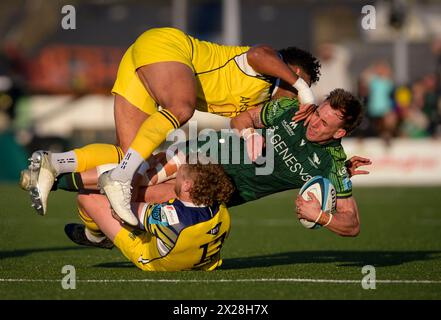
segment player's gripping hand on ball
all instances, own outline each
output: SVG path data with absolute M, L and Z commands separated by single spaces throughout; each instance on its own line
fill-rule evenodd
M 296 199 L 295 204 L 296 202 L 296 207 L 297 215 L 298 219 L 304 219 L 308 221 L 313 222 L 316 224 L 326 227 L 331 223 L 333 216 L 332 214 L 325 213 L 322 211 L 320 202 L 312 192 L 307 192 L 310 200 L 306 200 L 299 194 Z
M 321 205 L 319 201 L 312 192 L 308 192 L 308 197 L 309 195 L 310 200 L 305 200 L 300 193 L 297 197 L 295 202 L 296 206 L 297 215 L 298 219 L 305 219 L 309 221 L 317 223 L 321 212 Z

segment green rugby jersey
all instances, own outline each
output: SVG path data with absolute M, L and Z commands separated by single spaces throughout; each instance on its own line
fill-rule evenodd
M 228 138 L 223 131 L 217 134 L 220 142 L 217 157 L 226 172 L 232 179 L 237 189 L 231 202 L 227 205 L 231 206 L 258 199 L 265 196 L 285 190 L 301 188 L 304 183 L 314 176 L 320 175 L 329 179 L 336 188 L 338 198 L 348 197 L 352 195 L 352 185 L 344 163 L 346 159 L 346 155 L 341 144 L 340 140 L 335 140 L 323 145 L 311 142 L 306 139 L 306 128 L 302 122 L 293 122 L 292 118 L 298 109 L 298 103 L 296 99 L 283 98 L 265 103 L 261 113 L 261 119 L 266 127 L 266 148 L 272 147 L 274 156 L 273 169 L 270 174 L 257 174 L 257 169 L 268 165 L 269 159 L 262 165 L 250 162 L 246 155 L 245 143 L 242 138 L 240 145 L 229 145 L 225 142 Z M 229 153 L 221 152 L 221 148 L 228 145 Z M 236 156 L 236 163 L 231 162 Z M 268 158 L 269 153 L 267 149 L 266 154 Z M 199 143 L 200 147 L 205 143 Z

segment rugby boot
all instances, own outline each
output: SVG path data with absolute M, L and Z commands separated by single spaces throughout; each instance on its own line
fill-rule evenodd
M 131 181 L 122 182 L 111 178 L 110 173 L 113 171 L 109 171 L 100 175 L 98 183 L 100 188 L 101 192 L 106 195 L 116 215 L 122 219 L 126 223 L 133 226 L 138 226 L 138 219 L 134 214 L 131 209 L 131 191 L 132 187 L 131 185 Z
M 88 239 L 85 232 L 85 227 L 83 224 L 71 223 L 70 224 L 66 224 L 64 230 L 69 239 L 78 245 L 94 247 L 106 249 L 112 249 L 114 246 L 113 242 L 109 238 L 105 237 L 102 241 L 98 242 L 94 242 Z
M 29 160 L 30 160 L 30 164 L 27 170 L 23 170 L 21 176 L 20 185 L 23 189 L 28 190 L 31 198 L 32 206 L 39 215 L 45 215 L 47 211 L 47 204 L 48 196 L 58 174 L 57 172 L 50 162 L 50 157 L 51 153 L 47 151 L 43 151 L 39 150 L 34 152 Z

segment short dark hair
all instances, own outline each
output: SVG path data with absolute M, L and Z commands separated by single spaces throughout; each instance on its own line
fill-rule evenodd
M 342 128 L 346 130 L 348 136 L 361 122 L 363 117 L 363 106 L 359 99 L 349 92 L 343 89 L 339 88 L 330 92 L 324 101 L 328 101 L 332 109 L 340 111 L 343 116 L 344 123 Z
M 287 63 L 301 67 L 310 77 L 311 81 L 311 84 L 316 83 L 319 79 L 321 73 L 320 72 L 321 65 L 318 59 L 309 52 L 303 50 L 296 47 L 288 47 L 278 51 L 281 55 L 285 63 Z

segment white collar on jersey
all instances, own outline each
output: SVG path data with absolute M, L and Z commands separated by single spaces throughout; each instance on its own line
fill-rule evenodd
M 184 203 L 184 206 L 189 207 L 207 207 L 204 205 L 195 205 L 194 203 L 190 202 L 188 202 L 180 200 L 183 205 Z

